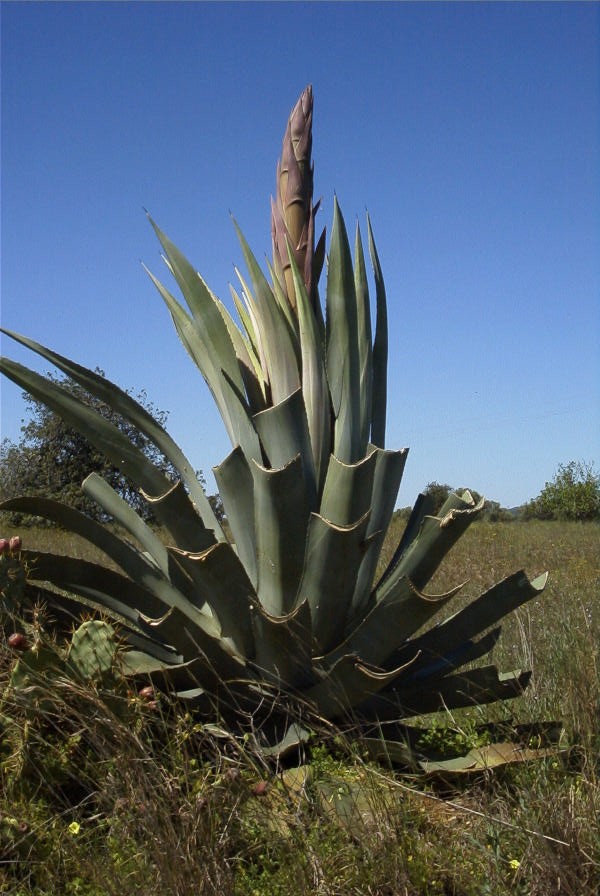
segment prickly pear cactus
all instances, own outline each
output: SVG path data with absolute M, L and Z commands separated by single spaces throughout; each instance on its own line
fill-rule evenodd
M 113 675 L 115 668 L 117 649 L 116 634 L 114 628 L 106 622 L 98 620 L 90 620 L 83 623 L 74 633 L 67 654 L 67 668 L 84 681 L 99 680 L 105 680 Z
M 18 697 L 21 703 L 38 710 L 50 705 L 48 699 L 49 692 L 55 679 L 64 673 L 64 660 L 54 648 L 38 641 L 23 653 L 13 668 L 9 681 L 9 691 Z
M 21 539 L 17 535 L 9 539 L 0 538 L 0 612 L 14 613 L 23 603 L 27 577 L 27 569 L 21 555 Z
M 22 652 L 10 675 L 9 689 L 23 701 L 38 708 L 49 697 L 53 684 L 60 678 L 95 684 L 115 690 L 120 678 L 116 665 L 117 643 L 115 632 L 112 626 L 100 620 L 90 620 L 85 622 L 73 633 L 71 641 L 66 651 L 53 644 L 46 644 L 38 638 L 33 645 Z

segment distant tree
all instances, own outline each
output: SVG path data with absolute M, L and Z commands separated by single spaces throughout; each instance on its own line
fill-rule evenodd
M 447 499 L 452 490 L 451 486 L 447 484 L 441 484 L 436 481 L 429 482 L 423 492 L 433 499 L 434 504 L 433 509 L 433 513 L 437 513 Z
M 600 519 L 600 476 L 595 472 L 593 464 L 582 461 L 572 461 L 566 464 L 560 464 L 553 480 L 546 483 L 540 495 L 524 506 L 522 513 L 523 518 L 567 520 L 589 520 Z
M 23 394 L 29 415 L 21 427 L 21 439 L 17 444 L 5 438 L 0 446 L 0 495 L 3 499 L 24 495 L 43 495 L 70 505 L 96 519 L 105 521 L 106 517 L 101 508 L 82 492 L 81 483 L 92 472 L 98 473 L 147 521 L 152 521 L 152 516 L 147 504 L 135 486 L 92 445 L 75 430 L 71 429 L 60 417 L 28 394 Z M 170 479 L 177 479 L 175 471 L 154 445 L 102 401 L 92 396 L 69 378 L 49 375 L 52 380 L 97 411 L 116 426 Z M 169 413 L 158 409 L 148 400 L 145 392 L 141 391 L 134 397 L 161 425 L 165 425 Z M 20 525 L 28 521 L 13 514 L 13 522 Z M 214 500 L 216 511 L 223 513 L 218 496 Z M 97 374 L 103 375 L 103 371 L 96 369 Z
M 412 511 L 412 507 L 408 506 L 401 508 L 395 508 L 392 518 L 392 522 L 395 523 L 404 522 L 405 524 L 408 520 Z
M 451 492 L 461 495 L 468 490 L 475 504 L 479 503 L 483 496 L 477 491 L 472 488 L 454 488 L 447 484 L 443 484 L 433 481 L 428 484 L 425 489 L 425 493 L 432 496 L 434 500 L 434 508 L 433 513 L 438 513 Z M 498 502 L 486 499 L 481 515 L 479 519 L 491 522 L 510 521 L 514 520 L 514 515 L 508 510 L 502 507 Z
M 510 522 L 515 519 L 515 515 L 508 509 L 501 506 L 499 502 L 490 500 L 486 500 L 483 512 L 483 519 L 489 522 Z

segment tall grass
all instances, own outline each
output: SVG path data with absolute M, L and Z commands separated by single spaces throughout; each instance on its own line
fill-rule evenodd
M 502 669 L 533 668 L 534 680 L 522 698 L 505 705 L 464 711 L 438 721 L 467 732 L 474 723 L 487 719 L 561 719 L 566 730 L 565 751 L 532 763 L 443 783 L 411 777 L 369 763 L 357 745 L 338 739 L 314 748 L 307 765 L 295 770 L 270 765 L 246 743 L 186 716 L 163 700 L 154 711 L 134 694 L 123 693 L 109 709 L 101 692 L 63 680 L 35 712 L 5 687 L 15 658 L 4 643 L 0 652 L 0 893 L 105 896 L 132 894 L 279 896 L 315 893 L 325 896 L 391 896 L 509 894 L 596 896 L 600 887 L 600 688 L 598 646 L 600 642 L 600 529 L 597 525 L 525 522 L 474 524 L 446 560 L 430 590 L 439 592 L 470 576 L 463 601 L 523 566 L 530 576 L 548 569 L 551 577 L 543 597 L 506 620 L 493 660 Z M 24 535 L 27 546 L 93 553 L 65 533 L 29 530 Z

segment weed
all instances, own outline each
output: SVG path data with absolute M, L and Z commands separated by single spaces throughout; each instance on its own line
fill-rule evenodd
M 598 654 L 600 619 L 597 525 L 527 522 L 474 525 L 447 559 L 440 591 L 454 583 L 466 565 L 472 569 L 474 592 L 514 569 L 515 557 L 524 556 L 531 575 L 549 565 L 552 574 L 545 599 L 506 623 L 494 659 L 506 667 L 532 664 L 535 678 L 521 700 L 488 710 L 475 708 L 428 720 L 420 745 L 443 756 L 486 744 L 486 722 L 562 719 L 567 730 L 567 751 L 531 764 L 503 768 L 502 773 L 456 783 L 442 796 L 421 781 L 367 764 L 357 745 L 351 749 L 339 738 L 311 748 L 306 766 L 287 770 L 271 765 L 253 749 L 251 739 L 236 739 L 217 727 L 203 724 L 165 700 L 155 709 L 151 696 L 124 695 L 122 712 L 108 705 L 99 687 L 60 677 L 33 715 L 8 689 L 9 678 L 20 655 L 4 640 L 0 652 L 0 893 L 16 896 L 117 896 L 123 892 L 247 896 L 295 896 L 314 892 L 323 896 L 431 896 L 596 895 L 600 886 L 600 763 L 600 688 Z M 53 533 L 54 539 L 69 541 L 67 533 Z

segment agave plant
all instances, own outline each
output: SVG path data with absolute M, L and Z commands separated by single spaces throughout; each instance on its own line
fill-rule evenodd
M 30 568 L 29 580 L 51 603 L 67 606 L 76 598 L 118 619 L 128 647 L 123 661 L 131 674 L 146 674 L 195 706 L 255 718 L 266 708 L 308 706 L 325 719 L 380 723 L 438 710 L 517 696 L 527 684 L 529 673 L 499 674 L 494 666 L 472 667 L 497 642 L 501 617 L 543 591 L 546 575 L 530 581 L 522 571 L 509 577 L 449 618 L 430 626 L 462 586 L 435 596 L 424 591 L 445 555 L 484 507 L 467 492 L 452 494 L 435 516 L 426 494 L 418 497 L 402 538 L 384 574 L 376 577 L 381 548 L 394 508 L 408 451 L 385 448 L 388 337 L 385 288 L 370 221 L 366 226 L 375 293 L 374 329 L 362 237 L 357 225 L 353 250 L 336 200 L 328 254 L 324 314 L 318 287 L 325 254 L 325 232 L 316 243 L 311 153 L 313 96 L 310 86 L 303 92 L 287 123 L 272 210 L 273 262 L 266 277 L 235 223 L 249 277 L 236 270 L 239 286 L 231 290 L 239 325 L 191 264 L 151 219 L 168 267 L 187 307 L 151 273 L 151 278 L 169 310 L 182 343 L 208 384 L 232 443 L 232 451 L 214 470 L 228 525 L 220 525 L 189 461 L 163 428 L 127 393 L 96 373 L 23 336 L 3 331 L 54 365 L 133 424 L 170 462 L 180 478 L 170 482 L 119 430 L 55 382 L 4 358 L 0 370 L 76 428 L 138 485 L 167 536 L 161 539 L 101 477 L 92 473 L 81 486 L 127 532 L 128 538 L 51 499 L 24 497 L 6 501 L 0 509 L 34 514 L 57 522 L 100 547 L 121 572 L 88 561 L 50 554 L 22 552 Z

